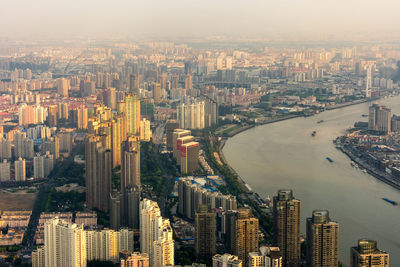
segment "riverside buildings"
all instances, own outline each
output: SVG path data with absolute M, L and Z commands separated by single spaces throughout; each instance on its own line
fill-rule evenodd
M 309 267 L 330 266 L 338 266 L 339 260 L 339 224 L 331 220 L 329 216 L 329 212 L 325 210 L 318 210 L 313 212 L 311 218 L 307 218 L 307 262 Z
M 230 238 L 231 244 L 230 246 L 232 254 L 237 255 L 243 262 L 246 266 L 248 263 L 248 254 L 251 252 L 257 251 L 259 246 L 259 220 L 251 214 L 251 210 L 247 209 L 239 209 L 234 215 L 230 217 Z
M 392 118 L 390 109 L 384 106 L 380 106 L 376 104 L 373 104 L 369 109 L 369 114 L 368 129 L 372 130 L 381 131 L 388 133 L 390 133 L 391 129 L 391 120 Z
M 236 197 L 229 195 L 223 195 L 222 193 L 216 192 L 211 189 L 201 185 L 197 184 L 193 177 L 182 177 L 178 179 L 178 192 L 179 196 L 178 209 L 178 213 L 190 219 L 195 219 L 195 214 L 199 209 L 201 205 L 207 205 L 210 209 L 221 208 L 225 210 L 236 210 L 237 208 Z
M 350 263 L 350 267 L 389 267 L 389 255 L 388 253 L 377 248 L 377 240 L 360 239 L 358 242 L 358 246 L 351 248 Z
M 301 201 L 294 198 L 292 190 L 279 190 L 277 195 L 273 199 L 274 227 L 274 238 L 276 243 L 279 247 L 281 252 L 283 263 L 283 267 L 296 267 L 300 266 L 300 236 L 301 232 L 300 223 L 301 222 L 300 209 Z
M 209 206 L 203 205 L 199 209 L 199 211 L 195 215 L 195 248 L 196 256 L 197 260 L 207 260 L 211 258 L 216 252 L 216 242 L 217 232 L 216 217 L 216 213 L 212 212 L 209 212 L 208 207 Z

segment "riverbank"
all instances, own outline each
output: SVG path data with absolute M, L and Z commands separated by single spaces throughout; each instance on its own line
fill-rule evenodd
M 225 139 L 221 141 L 218 147 L 218 151 L 217 152 L 222 162 L 230 171 L 232 173 L 237 177 L 239 181 L 242 185 L 246 192 L 247 193 L 253 193 L 252 189 L 251 188 L 243 179 L 228 163 L 223 152 L 223 148 L 227 139 Z
M 303 116 L 299 115 L 288 115 L 281 117 L 272 119 L 260 122 L 255 124 L 249 125 L 244 126 L 238 129 L 234 130 L 228 134 L 227 135 L 228 138 L 232 137 L 238 134 L 255 127 L 278 122 L 296 118 L 301 117 Z M 338 109 L 361 104 L 376 101 L 382 98 L 378 97 L 374 97 L 376 98 L 366 99 L 356 100 L 351 102 L 340 104 L 330 107 L 326 107 L 324 111 L 321 112 Z
M 399 190 L 400 190 L 400 183 L 395 180 L 390 174 L 380 171 L 352 153 L 352 151 L 344 147 L 342 143 L 340 142 L 338 137 L 334 142 L 336 146 L 336 148 L 343 152 L 345 154 L 353 161 L 359 166 L 366 170 L 369 174 L 373 176 L 379 180 Z

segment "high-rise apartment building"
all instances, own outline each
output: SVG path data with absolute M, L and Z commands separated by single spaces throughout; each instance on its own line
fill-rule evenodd
M 143 141 L 147 141 L 147 142 L 151 140 L 152 136 L 151 128 L 150 127 L 150 121 L 144 118 L 140 120 L 140 140 Z
M 176 120 L 168 120 L 166 123 L 166 133 L 167 149 L 170 151 L 172 151 L 173 147 L 173 134 L 174 130 L 179 128 L 179 122 Z
M 205 101 L 205 127 L 210 127 L 216 124 L 218 120 L 218 106 L 216 102 L 214 100 L 207 98 Z
M 100 231 L 94 230 L 89 230 L 85 231 L 86 236 L 87 252 L 87 260 L 89 261 L 96 260 L 118 262 L 119 251 L 118 248 L 118 232 L 113 230 L 105 229 Z
M 121 194 L 118 192 L 112 192 L 110 195 L 110 227 L 113 229 L 119 229 L 121 226 L 121 219 L 122 215 L 121 208 Z
M 131 136 L 127 138 L 127 140 L 122 142 L 121 147 L 121 192 L 124 192 L 125 188 L 129 186 L 135 186 L 140 188 L 140 142 L 139 137 Z
M 14 162 L 15 172 L 15 181 L 25 181 L 26 179 L 26 164 L 25 159 L 20 158 Z
M 141 197 L 141 191 L 139 187 L 135 186 L 128 186 L 125 191 L 125 199 L 123 199 L 123 202 L 125 206 L 125 210 L 123 214 L 121 214 L 122 220 L 123 218 L 122 222 L 129 227 L 135 229 L 139 230 L 140 220 L 140 211 L 139 209 Z
M 131 74 L 129 77 L 129 88 L 130 92 L 135 93 L 137 95 L 139 95 L 140 77 L 138 74 Z
M 88 261 L 92 260 L 111 261 L 115 263 L 119 262 L 119 252 L 124 251 L 133 251 L 134 244 L 133 231 L 128 229 L 121 229 L 117 231 L 109 229 L 104 229 L 102 230 L 86 230 L 87 256 Z
M 373 104 L 373 105 L 369 107 L 369 116 L 368 127 L 370 130 L 374 130 L 381 131 L 388 133 L 391 131 L 391 109 L 388 108 L 384 106 L 376 105 L 378 104 Z
M 80 226 L 56 218 L 50 220 L 45 223 L 44 228 L 45 265 L 45 267 L 84 267 L 87 265 L 86 244 L 86 236 L 82 225 Z
M 224 255 L 217 254 L 212 257 L 212 267 L 242 267 L 246 266 L 238 257 L 238 256 L 225 253 Z
M 231 243 L 230 247 L 231 249 L 231 253 L 238 256 L 241 261 L 246 265 L 248 264 L 248 254 L 251 252 L 257 251 L 259 247 L 259 220 L 253 216 L 250 209 L 239 209 L 235 216 L 230 216 L 230 239 Z
M 192 75 L 188 74 L 187 74 L 185 78 L 185 89 L 187 90 L 189 90 L 193 89 L 193 79 Z
M 154 83 L 152 84 L 152 88 L 154 103 L 156 104 L 160 103 L 162 95 L 161 92 L 161 85 L 158 83 Z
M 181 168 L 181 173 L 184 174 L 192 174 L 197 170 L 199 169 L 199 143 L 197 142 L 190 142 L 181 145 L 181 156 L 180 158 L 181 164 L 180 163 Z
M 389 267 L 389 253 L 388 253 L 377 248 L 377 244 L 376 240 L 360 239 L 358 242 L 358 246 L 351 248 L 350 263 L 350 267 Z
M 82 105 L 77 108 L 77 123 L 78 129 L 87 129 L 88 125 L 88 115 L 86 107 L 83 105 Z
M 59 103 L 58 106 L 58 119 L 68 120 L 69 116 L 69 111 L 68 104 L 66 103 Z
M 45 250 L 44 246 L 39 246 L 34 250 L 32 252 L 32 256 L 31 254 L 32 262 L 32 267 L 45 267 Z
M 133 136 L 129 136 L 126 141 L 123 142 L 121 146 L 121 186 L 120 190 L 121 194 L 121 213 L 122 223 L 138 229 L 138 223 L 140 191 L 141 187 L 140 178 L 140 141 L 138 137 Z
M 339 224 L 336 222 L 330 220 L 329 216 L 329 212 L 325 210 L 317 210 L 312 212 L 312 218 L 307 218 L 307 265 L 310 267 L 321 267 L 338 266 L 338 262 L 339 231 Z
M 369 66 L 368 65 L 367 70 L 366 82 L 365 93 L 366 97 L 369 98 L 371 97 L 372 78 L 372 68 L 373 67 Z
M 126 96 L 125 101 L 126 101 L 125 108 L 126 115 L 127 121 L 127 133 L 130 135 L 137 135 L 139 134 L 140 122 L 140 101 L 137 95 L 134 94 Z
M 48 116 L 47 118 L 48 126 L 52 127 L 57 126 L 58 110 L 58 106 L 56 105 L 50 105 L 52 106 L 48 106 Z
M 0 141 L 0 158 L 3 159 L 11 159 L 12 155 L 11 148 L 11 144 L 10 140 L 2 138 Z
M 16 158 L 20 158 L 19 157 L 31 159 L 34 155 L 34 145 L 33 140 L 29 139 L 26 135 L 26 132 L 16 131 L 14 135 L 14 154 Z
M 274 238 L 276 243 L 279 247 L 281 252 L 284 267 L 296 267 L 300 266 L 300 236 L 301 232 L 300 223 L 301 222 L 300 209 L 301 201 L 294 198 L 292 190 L 279 190 L 277 195 L 273 199 L 274 221 Z
M 117 167 L 117 166 L 121 165 L 121 145 L 124 140 L 126 140 L 126 118 L 124 114 L 119 114 L 114 116 L 111 126 L 112 148 L 112 154 L 113 168 Z
M 180 103 L 177 107 L 177 118 L 179 122 L 180 126 L 180 128 L 187 129 L 203 129 L 205 126 L 205 105 L 204 101 L 189 101 L 185 103 Z
M 175 158 L 178 165 L 181 165 L 182 157 L 182 148 L 183 144 L 186 144 L 194 141 L 194 136 L 190 135 L 187 135 L 177 138 L 176 143 L 176 147 L 177 151 L 176 156 Z
M 208 206 L 202 205 L 199 210 L 195 215 L 195 246 L 196 258 L 199 260 L 207 260 L 211 259 L 214 254 L 216 254 L 216 239 L 217 235 L 216 216 L 215 212 L 209 212 Z
M 182 177 L 178 179 L 178 193 L 179 197 L 178 208 L 178 213 L 183 216 L 190 219 L 195 219 L 195 213 L 199 210 L 201 205 L 207 205 L 209 209 L 221 208 L 224 210 L 237 210 L 237 202 L 235 197 L 230 195 L 224 195 L 219 192 L 213 192 L 204 188 L 194 181 L 192 177 Z
M 178 162 L 178 158 L 180 158 L 180 147 L 178 147 L 178 139 L 185 136 L 189 136 L 191 135 L 191 131 L 190 130 L 180 129 L 175 129 L 172 134 L 172 145 L 173 155 L 175 159 L 176 159 L 178 164 L 180 163 L 180 159 Z
M 4 160 L 0 163 L 0 181 L 3 182 L 10 181 L 10 162 L 6 162 L 8 161 L 6 159 L 2 159 Z
M 101 137 L 92 135 L 87 135 L 85 140 L 86 178 L 86 199 L 88 206 L 92 208 L 94 207 L 106 212 L 109 210 L 109 205 L 110 203 L 108 198 L 111 192 L 111 172 L 112 166 L 111 151 L 103 146 L 101 141 Z
M 150 266 L 161 267 L 168 265 L 174 265 L 174 243 L 172 235 L 172 229 L 169 220 L 161 217 L 161 213 L 157 203 L 148 199 L 145 199 L 140 202 L 140 249 L 142 253 L 148 253 L 150 260 Z
M 116 92 L 115 88 L 112 88 L 112 87 L 103 91 L 103 103 L 108 107 L 113 110 L 116 110 L 117 108 L 117 103 Z
M 280 255 L 280 251 L 279 247 L 273 247 L 261 246 L 257 252 L 250 252 L 249 255 L 249 267 L 282 267 L 282 256 Z
M 43 178 L 45 177 L 44 172 L 44 157 L 42 156 L 37 156 L 35 157 L 34 158 L 34 178 L 37 179 Z
M 68 97 L 69 84 L 69 80 L 68 80 L 64 78 L 61 78 L 57 80 L 57 91 L 60 96 L 64 97 Z

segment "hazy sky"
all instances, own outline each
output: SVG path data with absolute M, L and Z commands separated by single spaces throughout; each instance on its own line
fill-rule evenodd
M 136 37 L 140 35 L 162 38 L 180 36 L 204 36 L 224 34 L 238 36 L 258 36 L 267 38 L 275 37 L 328 39 L 332 37 L 343 39 L 351 39 L 357 34 L 369 35 L 373 38 L 382 33 L 395 37 L 399 37 L 400 29 L 400 1 L 396 0 L 0 0 L 0 37 L 66 37 L 77 36 L 98 37 L 121 36 Z

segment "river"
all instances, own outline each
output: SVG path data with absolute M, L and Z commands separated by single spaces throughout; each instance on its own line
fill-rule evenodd
M 256 127 L 239 134 L 227 140 L 223 152 L 227 161 L 252 188 L 263 197 L 275 195 L 278 189 L 287 188 L 293 189 L 295 197 L 302 201 L 302 231 L 305 236 L 305 219 L 311 216 L 313 209 L 329 209 L 331 219 L 340 223 L 340 260 L 349 266 L 350 258 L 350 247 L 357 245 L 357 240 L 364 237 L 378 240 L 378 247 L 389 252 L 391 266 L 400 266 L 400 206 L 394 206 L 382 200 L 383 196 L 400 203 L 400 191 L 395 189 L 373 177 L 350 165 L 350 159 L 340 151 L 336 149 L 332 141 L 337 137 L 344 134 L 345 130 L 353 126 L 356 121 L 368 121 L 362 114 L 368 114 L 369 103 L 361 104 L 324 112 L 313 117 L 297 118 Z M 392 113 L 400 115 L 400 96 L 387 99 L 383 99 L 377 102 L 392 108 Z M 310 137 L 313 130 L 317 132 L 316 137 Z M 333 163 L 327 162 L 326 157 L 332 158 Z M 325 122 L 317 124 L 320 119 Z

